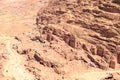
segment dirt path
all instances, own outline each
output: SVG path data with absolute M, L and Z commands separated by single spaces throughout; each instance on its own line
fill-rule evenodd
M 34 76 L 27 72 L 21 64 L 21 61 L 22 59 L 18 53 L 12 49 L 12 43 L 11 42 L 15 40 L 13 40 L 9 37 L 3 36 L 1 37 L 0 38 L 0 39 L 4 40 L 4 41 L 6 45 L 6 54 L 8 55 L 9 59 L 9 60 L 5 66 L 3 70 L 4 70 L 3 73 L 4 76 L 14 78 L 17 80 L 34 80 L 35 79 Z
M 114 73 L 120 73 L 120 70 L 109 70 L 105 71 L 101 70 L 92 70 L 88 71 L 84 73 L 77 75 L 75 76 L 78 76 L 84 80 L 99 80 L 108 76 L 109 74 Z
M 27 72 L 23 66 L 21 65 L 21 61 L 22 59 L 19 54 L 15 52 L 12 48 L 12 43 L 10 42 L 15 41 L 9 36 L 15 36 L 25 32 L 28 31 L 32 30 L 32 29 L 35 25 L 35 21 L 36 15 L 40 8 L 41 8 L 47 5 L 47 4 L 49 0 L 0 0 L 0 34 L 6 35 L 8 36 L 0 36 L 0 40 L 4 40 L 3 41 L 6 45 L 6 51 L 9 58 L 9 59 L 6 65 L 5 65 L 3 73 L 5 77 L 8 77 L 15 78 L 15 80 L 34 80 L 34 76 Z

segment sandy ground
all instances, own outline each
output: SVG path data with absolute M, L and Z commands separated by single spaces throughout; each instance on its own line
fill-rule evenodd
M 40 8 L 45 6 L 45 3 L 49 0 L 40 0 L 42 1 L 38 0 L 1 0 L 0 3 L 0 33 L 9 35 L 13 36 L 22 32 L 24 32 L 30 30 L 31 30 L 31 28 L 35 26 L 35 20 L 36 14 Z
M 13 80 L 11 79 L 10 78 L 13 78 L 17 80 L 33 80 L 35 79 L 34 76 L 33 76 L 26 71 L 22 65 L 21 67 L 21 62 L 22 58 L 12 49 L 12 45 L 11 42 L 14 41 L 11 37 L 17 35 L 18 35 L 24 32 L 32 30 L 32 29 L 35 25 L 35 22 L 36 14 L 41 7 L 44 7 L 48 0 L 43 0 L 45 1 L 41 0 L 42 1 L 38 0 L 1 0 L 0 3 L 0 34 L 3 36 L 0 36 L 0 40 L 2 40 L 2 42 L 6 45 L 5 49 L 6 47 L 7 56 L 8 54 L 9 59 L 6 64 L 3 70 L 3 74 L 5 77 L 6 78 L 1 78 L 0 76 L 0 80 Z M 7 79 L 6 77 L 11 77 L 9 78 Z M 7 37 L 8 36 L 10 37 Z
M 7 54 L 9 58 L 9 60 L 6 64 L 3 70 L 3 74 L 5 77 L 9 77 L 8 76 L 12 78 L 15 78 L 17 80 L 34 80 L 34 76 L 29 74 L 24 68 L 21 64 L 21 61 L 22 59 L 18 53 L 15 53 L 17 52 L 12 49 L 12 45 L 11 42 L 14 42 L 15 43 L 14 39 L 13 41 L 12 38 L 4 36 L 1 36 L 0 39 L 3 40 L 4 44 L 5 42 L 6 48 L 6 53 L 4 54 Z

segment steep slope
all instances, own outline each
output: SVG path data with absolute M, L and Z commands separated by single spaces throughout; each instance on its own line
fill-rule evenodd
M 103 77 L 110 76 L 106 73 L 119 73 L 119 70 L 114 70 L 115 69 L 119 69 L 120 57 L 120 31 L 119 33 L 120 25 L 120 8 L 119 1 L 115 0 L 62 0 L 52 0 L 47 7 L 46 7 L 42 9 L 38 12 L 38 16 L 36 19 L 36 26 L 37 26 L 33 31 L 26 35 L 30 38 L 26 41 L 22 40 L 23 39 L 19 36 L 21 40 L 23 45 L 19 45 L 17 51 L 21 54 L 26 55 L 28 65 L 25 65 L 29 71 L 33 73 L 38 79 L 47 80 L 78 80 L 94 80 L 103 79 Z M 105 71 L 99 72 L 102 71 L 98 69 L 108 70 L 109 71 Z M 24 45 L 28 43 L 29 41 L 30 45 Z M 99 75 L 95 77 L 96 73 L 97 74 Z M 33 47 L 31 49 L 31 46 L 35 46 Z M 112 71 L 110 70 L 112 67 Z M 35 66 L 33 65 L 36 64 Z M 92 72 L 94 73 L 89 73 Z
M 1 49 L 2 54 L 7 49 L 10 54 L 9 56 L 5 54 L 0 56 L 2 60 L 6 62 L 5 66 L 1 61 L 1 67 L 6 67 L 0 71 L 4 71 L 8 70 L 10 72 L 4 72 L 0 77 L 5 77 L 5 79 L 13 80 L 16 79 L 16 80 L 27 79 L 33 80 L 33 76 L 36 80 L 119 80 L 120 78 L 120 68 L 119 70 L 120 64 L 120 9 L 120 1 L 118 0 L 50 0 L 48 5 L 41 8 L 41 6 L 39 12 L 37 13 L 36 24 L 34 28 L 29 28 L 33 30 L 29 31 L 22 32 L 20 32 L 24 34 L 15 35 L 15 37 L 10 38 L 11 40 L 5 38 L 6 44 L 1 42 L 1 46 L 5 47 L 5 49 Z M 12 77 L 13 72 L 17 71 L 18 69 L 18 76 L 14 75 Z M 17 69 L 15 65 L 10 65 L 11 62 L 13 64 L 17 62 L 18 67 Z M 30 26 L 35 21 L 31 21 L 32 23 L 28 22 Z M 25 76 L 20 79 L 20 77 L 24 74 Z M 21 75 L 19 70 L 22 70 Z M 21 22 L 21 18 L 19 21 Z M 29 20 L 24 19 L 27 21 Z M 31 3 L 32 0 L 30 0 Z
M 60 77 L 62 73 L 62 79 L 74 80 L 75 79 L 81 79 L 80 75 L 86 70 L 88 70 L 92 68 L 99 68 L 105 70 L 109 70 L 110 68 L 115 69 L 119 69 L 120 57 L 120 29 L 120 8 L 119 1 L 115 0 L 69 0 L 71 1 L 65 0 L 55 0 L 50 2 L 50 3 L 45 9 L 41 9 L 36 20 L 38 34 L 29 38 L 34 41 L 37 41 L 45 45 L 42 47 L 46 47 L 50 48 L 48 49 L 42 54 L 48 53 L 51 53 L 47 55 L 44 56 L 48 57 L 52 54 L 52 56 L 57 54 L 61 55 L 62 59 L 56 56 L 49 58 L 52 59 L 56 57 L 57 57 L 58 62 L 56 63 L 61 63 L 58 61 L 62 61 L 67 63 L 62 63 L 62 67 L 57 66 L 53 61 L 53 63 L 49 60 L 44 60 L 44 57 L 39 56 L 37 61 L 44 65 L 45 66 L 51 66 L 56 73 L 56 69 Z M 94 80 L 100 79 L 100 78 L 106 76 L 99 76 L 100 75 L 99 71 L 95 71 L 96 74 L 97 72 L 99 77 L 95 77 Z M 89 72 L 85 72 L 89 74 L 89 77 L 88 77 L 86 75 L 86 80 L 93 80 L 93 78 L 88 78 L 92 76 L 90 76 Z M 113 72 L 109 71 L 108 72 L 111 73 L 117 72 L 113 70 Z M 49 49 L 51 49 L 55 52 L 51 52 Z M 101 73 L 106 74 L 107 72 L 103 72 Z M 37 53 L 41 55 L 42 55 L 41 53 Z M 34 58 L 36 59 L 35 55 Z M 52 65 L 54 63 L 54 66 Z M 80 63 L 82 62 L 83 64 Z M 68 69 L 67 71 L 65 70 Z
M 110 1 L 104 0 L 80 0 L 69 0 L 71 1 L 65 0 L 56 1 L 53 1 L 49 6 L 51 7 L 47 7 L 42 13 L 41 10 L 38 14 L 38 19 L 39 17 L 38 23 L 38 27 L 41 28 L 43 27 L 43 29 L 39 29 L 39 30 L 43 30 L 42 32 L 46 31 L 49 35 L 48 35 L 50 38 L 50 33 L 51 34 L 60 38 L 64 41 L 70 46 L 74 48 L 80 47 L 83 48 L 84 52 L 85 53 L 86 53 L 88 58 L 95 64 L 95 67 L 98 67 L 103 69 L 112 68 L 116 68 L 116 65 L 119 64 L 119 57 L 120 49 L 119 51 L 120 43 L 120 19 L 120 8 L 119 1 L 113 0 L 108 0 Z M 80 42 L 80 45 L 77 44 Z M 61 28 L 62 30 L 58 29 Z

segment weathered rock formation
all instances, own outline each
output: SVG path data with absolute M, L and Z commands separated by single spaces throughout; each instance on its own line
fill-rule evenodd
M 44 72 L 48 72 L 53 71 L 54 73 L 57 77 L 46 75 L 52 78 L 47 80 L 60 80 L 61 80 L 65 79 L 65 75 L 72 73 L 73 67 L 71 66 L 75 65 L 73 73 L 74 72 L 75 72 L 76 67 L 81 67 L 79 66 L 83 64 L 78 65 L 78 63 L 83 62 L 84 66 L 98 68 L 106 70 L 110 68 L 114 69 L 118 68 L 117 64 L 120 64 L 120 1 L 118 0 L 52 0 L 46 8 L 41 9 L 38 13 L 37 20 L 36 18 L 37 23 L 37 27 L 36 32 L 32 32 L 29 36 L 29 45 L 27 48 L 19 49 L 21 45 L 18 46 L 18 53 L 22 54 L 22 55 L 26 54 L 27 63 L 29 63 L 25 66 L 29 67 L 27 69 L 33 73 L 38 77 L 43 78 L 42 80 L 46 80 L 46 76 L 42 74 L 42 71 Z M 103 80 L 115 79 L 111 76 L 104 79 Z M 38 66 L 39 66 L 39 68 L 35 67 L 34 63 Z M 30 47 L 29 48 L 30 44 L 35 46 Z M 34 64 L 30 64 L 30 61 L 34 62 L 33 63 Z M 25 46 L 26 46 L 24 42 L 23 40 L 24 47 Z M 71 80 L 73 79 L 69 79 L 67 80 Z M 35 50 L 32 52 L 30 51 Z M 39 71 L 40 66 L 41 68 Z M 68 68 L 69 66 L 69 69 L 65 69 Z M 77 68 L 76 73 L 78 70 Z M 26 50 L 29 49 L 31 50 Z
M 45 26 L 42 30 L 46 32 L 47 36 L 47 39 L 45 40 L 51 41 L 56 38 L 55 37 L 55 36 L 59 37 L 62 40 L 67 44 L 73 48 L 78 48 L 75 46 L 78 46 L 82 48 L 85 52 L 86 53 L 87 52 L 90 59 L 95 65 L 100 67 L 101 69 L 102 64 L 100 63 L 106 64 L 106 68 L 108 68 L 108 66 L 111 68 L 116 68 L 116 64 L 119 63 L 119 54 L 117 50 L 117 48 L 120 44 L 120 30 L 119 32 L 120 10 L 119 1 L 115 0 L 108 0 L 110 1 L 104 0 L 80 0 L 69 0 L 71 1 L 65 0 L 54 0 L 56 1 L 52 1 L 48 6 L 51 6 L 46 8 L 45 9 L 38 13 L 38 27 Z M 116 57 L 118 59 L 111 59 L 112 56 Z M 78 41 L 81 44 L 77 45 Z M 98 56 L 100 57 L 96 59 L 95 57 Z M 53 26 L 48 26 L 51 25 Z M 83 43 L 86 42 L 88 43 Z M 91 58 L 90 56 L 91 54 Z

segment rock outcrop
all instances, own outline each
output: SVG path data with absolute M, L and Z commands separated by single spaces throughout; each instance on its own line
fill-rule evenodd
M 113 0 L 108 1 L 106 0 L 105 1 L 101 0 L 102 1 L 98 0 L 94 1 L 95 0 L 86 0 L 88 1 L 80 0 L 69 0 L 71 1 L 63 0 L 54 0 L 56 1 L 52 1 L 48 6 L 51 6 L 46 8 L 45 9 L 38 13 L 38 22 L 39 27 L 43 26 L 44 25 L 43 31 L 44 31 L 48 34 L 49 34 L 46 40 L 51 41 L 56 38 L 55 36 L 59 37 L 62 40 L 67 44 L 73 48 L 76 48 L 78 41 L 80 43 L 78 46 L 82 48 L 85 52 L 86 53 L 91 54 L 92 52 L 92 56 L 90 57 L 91 56 L 88 57 L 92 62 L 98 66 L 102 65 L 101 63 L 105 62 L 104 63 L 107 65 L 111 68 L 115 68 L 115 65 L 120 61 L 119 59 L 119 55 L 117 52 L 116 48 L 120 43 L 119 44 L 120 36 L 119 38 L 120 33 L 119 30 L 120 10 L 119 1 L 115 0 L 111 1 Z M 115 60 L 111 60 L 111 56 L 113 56 L 117 58 L 117 60 L 113 61 Z M 92 57 L 97 57 L 95 56 L 99 56 L 98 61 Z M 78 40 L 80 39 L 81 36 L 82 41 Z M 52 25 L 53 26 L 48 26 L 48 25 Z M 92 46 L 91 49 L 89 46 Z M 84 42 L 88 42 L 88 43 L 84 43 Z M 71 29 L 67 28 L 70 27 Z M 88 34 L 83 34 L 86 33 Z M 102 62 L 99 61 L 104 61 Z M 47 28 L 46 26 L 47 24 Z
M 21 48 L 21 45 L 18 46 L 17 52 L 19 53 L 26 58 L 26 62 L 25 66 L 27 66 L 27 70 L 34 74 L 38 77 L 43 80 L 72 80 L 74 79 L 70 76 L 74 77 L 73 73 L 74 74 L 79 74 L 83 69 L 83 68 L 87 69 L 96 68 L 107 70 L 110 68 L 115 69 L 119 68 L 120 60 L 120 7 L 119 3 L 120 4 L 119 0 L 52 0 L 48 5 L 48 6 L 42 9 L 38 12 L 36 22 L 37 26 L 35 30 L 35 33 L 34 31 L 30 33 L 26 36 L 30 39 L 27 40 L 28 42 L 24 42 L 24 40 L 16 38 L 18 40 L 23 44 L 22 46 L 28 47 L 21 50 L 18 49 Z M 111 75 L 102 80 L 109 80 L 115 79 Z M 46 79 L 46 75 L 49 76 L 50 79 Z M 29 45 L 25 44 L 29 42 Z M 76 78 L 75 78 L 75 80 L 80 80 Z M 52 75 L 47 75 L 47 74 L 51 74 Z

